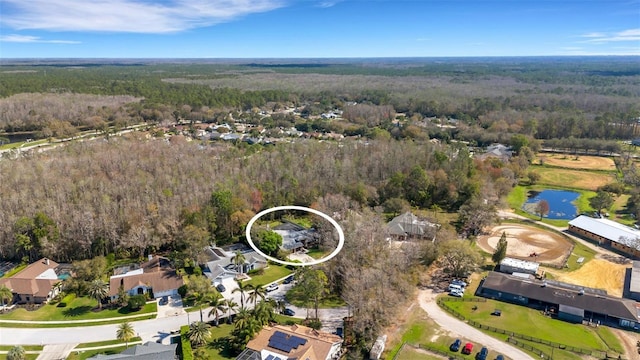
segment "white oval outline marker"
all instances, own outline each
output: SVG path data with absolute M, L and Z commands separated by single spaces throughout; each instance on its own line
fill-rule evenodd
M 252 218 L 247 225 L 245 233 L 249 244 L 257 253 L 269 260 L 283 265 L 300 266 L 310 266 L 320 264 L 329 260 L 337 255 L 343 248 L 345 239 L 343 230 L 337 222 L 328 215 L 315 209 L 299 206 L 278 206 L 261 211 Z M 251 228 L 258 219 L 264 215 L 273 212 L 280 210 L 298 210 L 312 213 L 322 217 L 327 220 L 337 229 L 339 237 L 339 242 L 335 250 L 327 256 L 311 262 L 304 263 L 283 261 L 265 254 L 253 243 L 250 233 Z

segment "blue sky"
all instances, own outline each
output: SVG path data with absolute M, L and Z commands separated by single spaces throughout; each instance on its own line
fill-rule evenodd
M 404 0 L 0 0 L 0 58 L 262 58 L 499 56 L 587 55 L 640 55 L 640 0 Z

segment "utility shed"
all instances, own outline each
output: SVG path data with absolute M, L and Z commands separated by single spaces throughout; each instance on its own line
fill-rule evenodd
M 514 273 L 523 273 L 535 275 L 538 271 L 540 263 L 528 261 L 513 258 L 505 257 L 500 263 L 500 272 L 511 274 Z

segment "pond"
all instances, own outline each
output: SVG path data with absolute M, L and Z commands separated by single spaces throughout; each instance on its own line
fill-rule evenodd
M 549 213 L 545 216 L 550 219 L 564 219 L 569 220 L 574 218 L 578 213 L 577 207 L 575 206 L 574 201 L 578 198 L 580 194 L 574 191 L 554 190 L 547 190 L 540 191 L 528 191 L 528 199 L 522 207 L 526 212 L 537 215 L 535 209 L 537 203 L 541 200 L 546 200 L 549 205 Z

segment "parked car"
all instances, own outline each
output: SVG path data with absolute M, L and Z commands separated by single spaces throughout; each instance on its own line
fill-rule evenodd
M 491 314 L 491 315 L 496 316 L 501 316 L 501 310 L 499 309 L 495 309 Z
M 488 350 L 486 347 L 482 347 L 482 349 L 476 355 L 476 360 L 486 360 L 488 354 Z
M 450 346 L 450 350 L 454 352 L 460 351 L 459 350 L 461 345 L 461 341 L 460 339 L 456 339 Z
M 467 283 L 461 280 L 456 279 L 452 281 L 451 282 L 452 285 L 457 285 L 463 287 L 461 288 L 465 288 L 467 285 Z
M 457 290 L 451 290 L 449 293 L 449 295 L 457 297 L 463 297 L 464 294 L 463 291 Z
M 473 349 L 473 344 L 469 342 L 467 343 L 466 343 L 461 352 L 467 355 L 472 353 Z
M 288 308 L 285 308 L 283 312 L 284 315 L 290 316 L 294 316 L 295 314 L 295 313 L 292 309 Z
M 498 356 L 494 359 L 497 360 L 504 360 L 504 359 L 503 355 L 496 355 Z
M 458 291 L 462 291 L 463 289 L 463 287 L 459 285 L 454 284 L 450 284 L 448 288 L 449 291 L 458 290 Z
M 271 284 L 266 287 L 266 291 L 269 292 L 276 290 L 279 287 L 277 283 L 273 283 Z
M 224 285 L 220 284 L 219 283 L 216 287 L 217 290 L 222 293 L 222 292 L 226 291 L 226 287 L 225 289 Z
M 159 305 L 167 305 L 169 302 L 169 297 L 167 296 L 162 296 L 162 297 L 159 302 Z
M 294 275 L 291 275 L 287 277 L 283 282 L 284 284 L 288 284 L 294 281 Z

